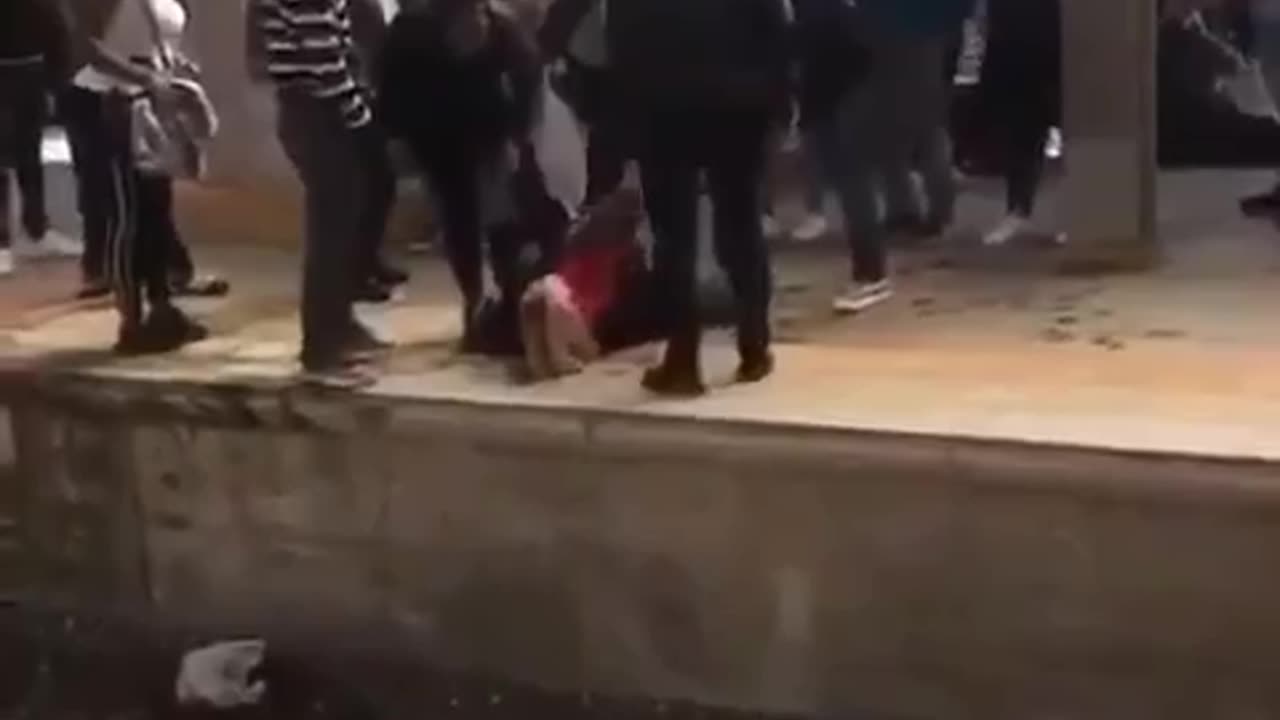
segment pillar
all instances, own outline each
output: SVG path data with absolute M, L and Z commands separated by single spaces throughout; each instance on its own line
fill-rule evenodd
M 1151 267 L 1158 258 L 1156 231 L 1156 152 L 1155 81 L 1156 17 L 1155 0 L 1063 0 L 1065 133 L 1067 138 L 1067 174 L 1065 182 L 1065 224 L 1071 239 L 1064 255 L 1064 269 L 1071 271 L 1131 271 Z

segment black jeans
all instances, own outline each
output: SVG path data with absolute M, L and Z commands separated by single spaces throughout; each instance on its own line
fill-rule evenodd
M 86 232 L 99 234 L 101 264 L 97 269 L 112 287 L 123 324 L 132 327 L 142 322 L 145 312 L 144 300 L 152 309 L 169 306 L 171 295 L 168 273 L 168 260 L 173 231 L 173 205 L 169 178 L 142 174 L 134 166 L 131 149 L 131 107 L 129 98 L 117 94 L 89 92 L 96 98 L 83 98 L 95 111 L 82 117 L 83 144 L 77 162 L 82 208 L 92 208 L 93 218 L 86 217 Z
M 367 179 L 367 198 L 360 221 L 361 255 L 360 266 L 368 277 L 375 276 L 383 264 L 382 252 L 385 242 L 390 214 L 395 201 L 397 179 L 390 162 L 386 138 L 382 132 L 371 127 L 361 134 Z
M 1038 90 L 1021 97 L 1009 98 L 1005 105 L 1001 125 L 1005 132 L 1005 175 L 1007 190 L 1007 211 L 1025 217 L 1030 217 L 1033 213 L 1045 166 L 1045 147 L 1052 128 L 1058 120 L 1054 108 L 1055 100 L 1039 97 L 1042 91 Z
M 356 323 L 353 311 L 356 287 L 365 269 L 360 263 L 368 257 L 361 223 L 368 215 L 370 192 L 367 129 L 355 130 L 346 127 L 334 104 L 294 92 L 279 93 L 278 137 L 304 188 L 304 254 L 301 310 L 303 366 L 311 370 L 327 367 L 339 359 Z
M 647 209 L 655 237 L 653 280 L 658 321 L 668 342 L 668 359 L 680 363 L 696 362 L 702 325 L 697 293 L 698 214 L 700 179 L 704 171 L 713 206 L 715 255 L 728 277 L 735 296 L 739 351 L 747 358 L 763 354 L 770 343 L 769 310 L 772 298 L 772 276 L 769 255 L 759 220 L 762 211 L 760 193 L 770 123 L 768 113 L 698 112 L 664 112 L 646 119 L 640 151 L 641 174 Z
M 569 60 L 567 80 L 575 110 L 588 129 L 587 165 L 588 173 L 586 204 L 591 205 L 618 189 L 624 177 L 626 164 L 630 156 L 625 117 L 616 78 L 606 69 L 594 68 Z
M 41 148 L 44 127 L 47 117 L 47 86 L 43 60 L 35 59 L 28 63 L 6 65 L 0 64 L 0 249 L 11 245 L 9 170 L 15 171 L 21 193 L 21 220 L 27 236 L 34 240 L 42 239 L 48 229 Z
M 111 187 L 111 157 L 105 150 L 113 142 L 107 132 L 103 95 L 70 85 L 58 95 L 58 108 L 70 145 L 77 186 L 78 209 L 82 219 L 84 250 L 81 260 L 82 275 L 86 282 L 94 284 L 107 280 L 106 249 L 114 210 L 110 201 L 115 194 Z M 163 254 L 171 282 L 180 285 L 190 281 L 196 275 L 191 255 L 175 225 L 173 214 L 172 182 L 166 180 L 160 188 L 158 183 L 149 183 L 148 190 L 157 204 L 168 209 L 164 211 L 155 229 L 168 245 Z

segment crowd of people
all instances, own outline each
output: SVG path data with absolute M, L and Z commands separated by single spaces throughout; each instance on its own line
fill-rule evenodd
M 836 312 L 859 313 L 891 297 L 890 236 L 942 237 L 956 219 L 954 81 L 967 27 L 981 17 L 985 49 L 978 97 L 1007 187 L 1007 215 L 983 237 L 988 245 L 1006 244 L 1028 232 L 1044 167 L 1046 142 L 1061 121 L 1061 0 L 553 0 L 546 6 L 512 8 L 500 0 L 404 0 L 391 18 L 378 0 L 247 0 L 245 33 L 251 79 L 275 91 L 279 139 L 304 194 L 300 360 L 308 380 L 350 388 L 373 381 L 371 360 L 391 346 L 359 321 L 354 303 L 387 299 L 409 276 L 385 261 L 382 247 L 396 187 L 392 148 L 401 148 L 421 177 L 443 226 L 443 249 L 459 291 L 465 351 L 524 354 L 535 378 L 571 372 L 603 351 L 654 338 L 666 341 L 664 359 L 642 379 L 653 393 L 687 396 L 705 392 L 700 360 L 701 333 L 713 313 L 698 274 L 699 203 L 705 193 L 713 209 L 713 248 L 734 297 L 722 317 L 737 329 L 740 382 L 759 382 L 774 371 L 770 322 L 773 282 L 768 239 L 777 229 L 768 171 L 783 136 L 796 138 L 807 161 L 806 217 L 791 233 L 804 240 L 823 235 L 827 193 L 838 199 L 850 252 L 849 286 L 832 301 Z M 6 0 L 0 6 L 0 122 L 5 164 L 20 180 L 26 255 L 82 255 L 83 295 L 114 293 L 120 314 L 119 353 L 163 353 L 208 335 L 172 301 L 183 293 L 225 294 L 226 281 L 198 276 L 173 220 L 173 179 L 199 176 L 198 161 L 175 164 L 140 159 L 139 138 L 149 127 L 198 140 L 216 124 L 199 83 L 199 68 L 180 51 L 190 13 L 185 0 Z M 1276 118 L 1247 118 L 1219 103 L 1221 63 L 1238 60 L 1207 28 L 1201 10 L 1238 0 L 1161 5 L 1161 109 L 1176 121 L 1161 124 L 1161 160 L 1189 163 L 1188 152 L 1240 153 L 1245 132 L 1251 162 L 1280 166 Z M 39 145 L 52 96 L 72 147 L 84 228 L 83 245 L 51 230 L 43 206 Z M 558 102 L 569 107 L 585 134 L 582 189 L 574 193 L 545 147 Z M 1270 0 L 1255 0 L 1258 55 L 1275 78 L 1279 13 Z M 1280 211 L 1280 185 L 1244 203 L 1250 213 Z M 0 243 L 0 276 L 13 271 L 7 205 Z M 653 245 L 640 245 L 640 226 L 647 221 Z M 626 180 L 631 165 L 638 169 L 638 189 Z M 1186 78 L 1209 65 L 1203 84 Z

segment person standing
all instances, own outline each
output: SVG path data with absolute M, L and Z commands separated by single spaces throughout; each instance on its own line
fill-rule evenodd
M 84 107 L 76 121 L 82 142 L 75 158 L 81 193 L 95 199 L 98 215 L 85 221 L 101 233 L 103 270 L 115 298 L 120 320 L 116 352 L 127 355 L 164 352 L 207 337 L 207 331 L 173 304 L 169 260 L 172 237 L 172 197 L 169 177 L 141 169 L 136 162 L 132 128 L 136 105 L 143 97 L 162 107 L 176 108 L 188 104 L 158 60 L 178 43 L 188 18 L 185 7 L 177 0 L 118 0 L 112 1 L 64 0 L 59 6 L 70 28 L 78 64 L 72 82 Z
M 521 245 L 528 239 L 540 244 L 537 255 L 541 264 L 554 263 L 542 232 L 530 224 L 538 213 L 521 199 L 539 193 L 518 179 L 532 175 L 528 138 L 535 119 L 537 94 L 542 86 L 542 67 L 534 39 L 505 7 L 489 0 L 437 0 L 403 9 L 391 26 L 379 90 L 380 106 L 388 132 L 408 145 L 433 192 L 443 220 L 445 252 L 462 298 L 463 350 L 514 350 L 517 343 Z M 496 339 L 482 340 L 481 326 L 486 305 L 485 248 L 492 276 L 499 290 Z M 532 192 L 519 192 L 517 184 Z
M 374 201 L 367 153 L 376 140 L 370 88 L 365 84 L 353 39 L 349 0 L 258 0 L 254 13 L 256 40 L 265 51 L 266 71 L 275 86 L 278 105 L 278 137 L 304 188 L 304 252 L 301 309 L 302 344 L 300 358 L 305 380 L 348 389 L 374 382 L 364 363 L 369 352 L 386 347 L 353 314 L 360 275 L 364 267 L 362 223 Z
M 610 0 L 607 35 L 617 78 L 628 95 L 628 114 L 638 126 L 638 145 L 645 202 L 655 238 L 654 272 L 657 313 L 667 343 L 662 363 L 644 374 L 643 385 L 655 394 L 689 396 L 705 392 L 700 363 L 701 319 L 696 290 L 700 177 L 705 174 L 713 208 L 715 256 L 728 275 L 736 301 L 737 339 L 740 361 L 736 378 L 743 383 L 762 380 L 774 371 L 769 314 L 772 294 L 770 259 L 760 224 L 765 153 L 775 121 L 788 104 L 789 46 L 788 10 L 782 0 Z
M 972 10 L 972 0 L 866 0 L 860 5 L 858 26 L 867 55 L 867 73 L 843 102 L 840 112 L 838 177 L 852 257 L 852 284 L 832 302 L 839 313 L 858 313 L 892 297 L 886 245 L 886 229 L 878 205 L 878 181 L 898 182 L 888 194 L 894 196 L 910 195 L 905 181 L 912 167 L 921 173 L 929 203 L 923 223 L 930 235 L 941 234 L 953 220 L 955 195 L 947 121 L 950 87 L 943 79 L 947 42 Z
M 626 120 L 621 110 L 622 91 L 611 68 L 606 36 L 606 26 L 609 0 L 555 0 L 549 7 L 539 32 L 539 44 L 545 59 L 565 59 L 564 81 L 572 106 L 589 130 L 588 156 L 588 185 L 585 205 L 589 207 L 613 193 L 621 185 L 630 153 L 627 141 Z
M 1047 143 L 1053 128 L 1060 124 L 1062 100 L 1061 0 L 987 0 L 987 46 L 980 88 L 981 102 L 992 132 L 998 133 L 997 141 L 1003 149 L 1003 163 L 1006 186 L 1006 215 L 984 237 L 984 244 L 991 246 L 1003 245 L 1029 230 L 1044 169 Z M 1065 235 L 1056 234 L 1058 242 L 1065 241 Z
M 69 30 L 61 21 L 56 9 L 48 0 L 5 0 L 0 6 L 0 278 L 14 270 L 14 234 L 10 224 L 10 170 L 16 174 L 21 198 L 21 226 L 29 243 L 16 248 L 25 258 L 76 257 L 82 253 L 81 244 L 51 228 L 46 206 L 42 154 L 43 136 L 51 92 L 67 61 Z

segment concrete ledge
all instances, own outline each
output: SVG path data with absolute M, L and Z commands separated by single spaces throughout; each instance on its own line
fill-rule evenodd
M 75 599 L 196 625 L 350 632 L 415 650 L 445 665 L 488 668 L 543 685 L 675 696 L 748 707 L 838 714 L 855 707 L 923 717 L 1267 717 L 1280 710 L 1271 676 L 1273 648 L 1279 641 L 1280 492 L 1275 464 L 710 418 L 443 399 L 327 395 L 265 382 L 256 387 L 79 376 L 9 376 L 0 381 L 0 403 L 12 417 L 13 469 L 0 475 L 0 518 L 8 518 L 21 544 L 0 550 L 0 590 Z

